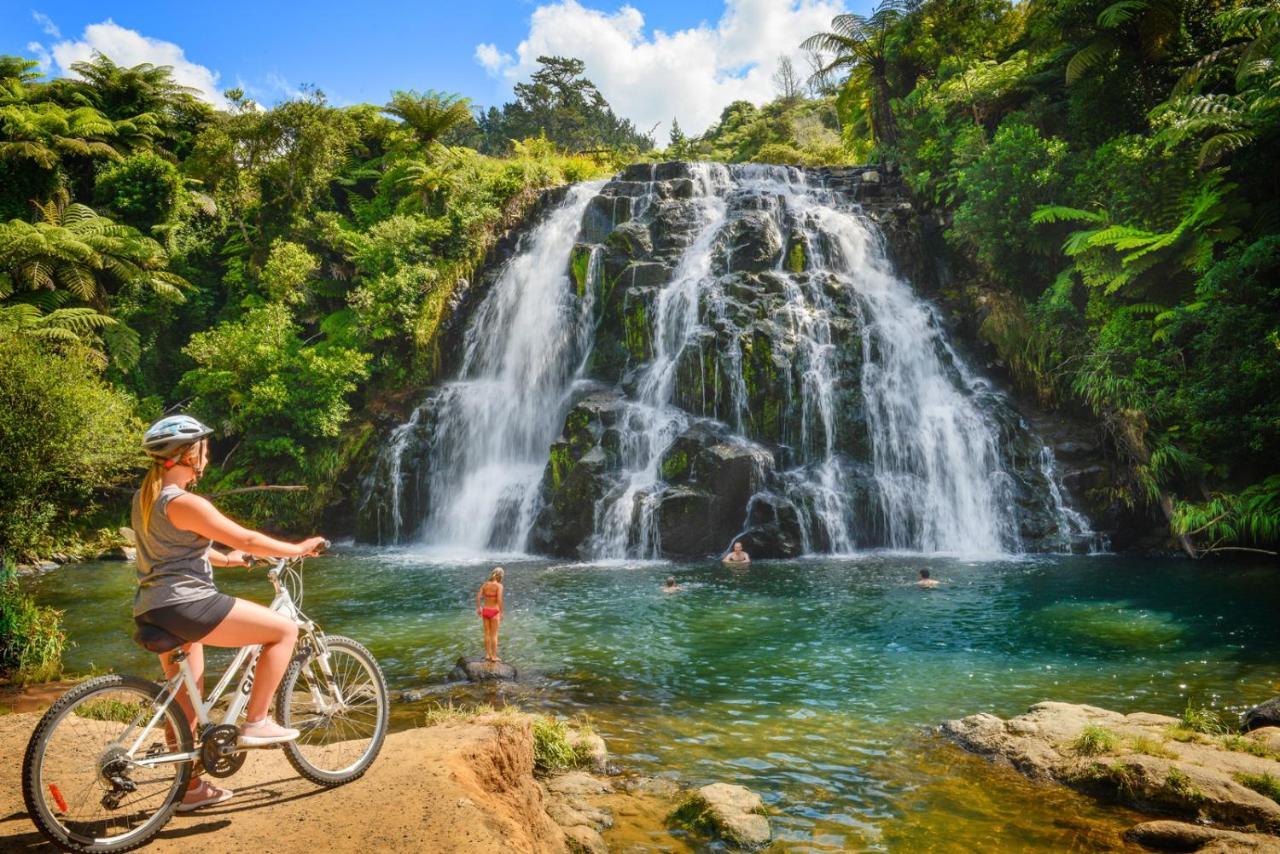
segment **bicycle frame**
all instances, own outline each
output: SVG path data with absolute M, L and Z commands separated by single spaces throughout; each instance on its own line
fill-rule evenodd
M 165 681 L 163 698 L 155 708 L 155 712 L 126 752 L 132 764 L 141 767 L 196 760 L 201 755 L 198 748 L 188 752 L 175 752 L 138 756 L 143 744 L 160 721 L 169 705 L 176 700 L 179 691 L 185 689 L 191 699 L 196 718 L 197 733 L 214 723 L 213 710 L 237 673 L 248 664 L 238 683 L 236 693 L 221 720 L 224 725 L 233 725 L 245 709 L 252 689 L 261 645 L 252 645 L 241 648 L 224 674 L 207 697 L 203 699 L 185 655 L 180 658 L 177 673 Z M 267 573 L 276 591 L 269 609 L 290 618 L 299 626 L 299 639 L 305 637 L 313 647 L 332 696 L 338 706 L 345 706 L 345 701 L 333 680 L 323 635 L 311 621 L 298 608 L 286 586 L 281 583 L 280 576 L 289 563 L 279 558 Z M 312 680 L 308 679 L 313 700 L 322 711 L 331 706 Z

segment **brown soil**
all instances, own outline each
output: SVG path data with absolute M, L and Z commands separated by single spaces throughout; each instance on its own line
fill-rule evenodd
M 542 792 L 533 776 L 533 741 L 528 721 L 495 726 L 484 724 L 447 724 L 389 735 L 375 764 L 361 780 L 335 789 L 320 788 L 298 777 L 279 750 L 254 751 L 238 774 L 221 782 L 237 792 L 231 801 L 189 814 L 177 815 L 146 850 L 161 852 L 233 852 L 252 850 L 279 852 L 361 852 L 387 850 L 450 852 L 565 852 L 565 835 L 545 813 Z M 38 717 L 34 714 L 0 715 L 0 851 L 51 850 L 26 813 L 20 790 L 21 758 Z

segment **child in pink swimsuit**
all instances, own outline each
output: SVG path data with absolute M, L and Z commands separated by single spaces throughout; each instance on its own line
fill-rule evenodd
M 498 632 L 503 610 L 503 583 L 504 571 L 502 567 L 496 567 L 491 573 L 487 581 L 482 584 L 476 595 L 476 612 L 483 620 L 486 661 L 498 662 Z

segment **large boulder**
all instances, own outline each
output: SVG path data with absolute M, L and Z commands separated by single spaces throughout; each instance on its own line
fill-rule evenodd
M 685 827 L 717 840 L 730 848 L 752 851 L 765 847 L 771 840 L 771 831 L 762 799 L 745 787 L 722 783 L 716 783 L 696 789 L 670 817 L 671 824 Z
M 1246 732 L 1265 727 L 1280 727 L 1280 696 L 1264 702 L 1246 711 L 1242 716 L 1242 730 Z

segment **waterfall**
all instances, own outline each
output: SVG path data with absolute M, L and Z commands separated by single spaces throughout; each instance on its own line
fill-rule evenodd
M 467 322 L 458 378 L 442 386 L 389 438 L 362 513 L 394 541 L 415 534 L 429 546 L 474 553 L 534 550 L 590 558 L 647 558 L 715 553 L 741 537 L 762 554 L 847 553 L 870 547 L 973 554 L 1070 547 L 1089 536 L 1087 520 L 1066 505 L 1051 454 L 999 394 L 954 351 L 933 308 L 894 272 L 878 228 L 851 196 L 848 179 L 783 167 L 675 163 L 633 166 L 612 181 L 573 187 L 566 200 L 531 230 Z M 419 518 L 402 518 L 401 505 L 413 505 Z
M 419 538 L 433 546 L 456 552 L 512 552 L 522 550 L 536 504 L 538 486 L 550 444 L 558 432 L 565 413 L 565 398 L 589 344 L 590 302 L 574 298 L 567 262 L 585 207 L 600 188 L 599 182 L 574 186 L 565 201 L 528 235 L 519 253 L 507 265 L 477 309 L 465 333 L 463 362 L 457 380 L 447 384 L 433 402 L 435 431 L 429 442 L 429 493 L 434 499 Z

